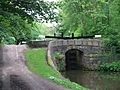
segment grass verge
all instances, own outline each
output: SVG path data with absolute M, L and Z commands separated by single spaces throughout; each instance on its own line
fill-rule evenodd
M 70 80 L 64 78 L 59 74 L 61 73 L 59 73 L 53 69 L 49 66 L 47 65 L 45 57 L 46 55 L 46 50 L 44 48 L 41 48 L 37 49 L 30 49 L 26 50 L 25 55 L 26 60 L 26 64 L 31 71 L 37 74 L 53 81 L 57 83 L 58 84 L 65 86 L 67 88 L 69 88 L 75 90 L 88 90 L 88 89 L 83 87 L 76 83 L 70 81 Z

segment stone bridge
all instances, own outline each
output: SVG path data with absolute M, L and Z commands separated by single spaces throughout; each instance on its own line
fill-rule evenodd
M 57 67 L 57 69 L 61 71 L 63 70 L 84 69 L 82 68 L 86 69 L 93 69 L 91 70 L 97 69 L 97 66 L 100 62 L 100 54 L 102 49 L 101 48 L 101 41 L 97 39 L 80 39 L 78 40 L 62 40 L 50 41 L 49 45 L 48 46 L 48 63 L 55 68 Z
M 47 55 L 47 59 L 49 64 L 56 69 L 60 70 L 60 71 L 64 70 L 79 69 L 93 69 L 91 70 L 97 69 L 97 66 L 100 62 L 101 52 L 102 48 L 101 47 L 102 45 L 100 40 L 98 39 L 76 39 L 72 40 L 59 40 L 43 41 L 33 41 L 28 43 L 29 46 L 33 48 L 46 47 L 48 47 Z

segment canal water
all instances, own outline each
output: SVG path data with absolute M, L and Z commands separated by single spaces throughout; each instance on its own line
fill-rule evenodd
M 103 72 L 87 71 L 75 70 L 74 70 L 70 70 L 72 71 L 67 71 L 62 73 L 62 75 L 70 80 L 79 84 L 83 86 L 92 90 L 120 90 L 120 73 L 117 73 Z

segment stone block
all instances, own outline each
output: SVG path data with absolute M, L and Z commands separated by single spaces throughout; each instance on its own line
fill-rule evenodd
M 67 45 L 67 40 L 63 40 L 63 45 Z
M 68 45 L 75 45 L 75 41 L 73 40 L 68 40 Z
M 93 46 L 99 46 L 99 45 L 98 41 L 94 41 L 93 44 Z
M 88 41 L 88 45 L 93 45 L 93 42 L 92 41 Z
M 79 40 L 75 40 L 75 45 L 82 45 L 82 41 Z

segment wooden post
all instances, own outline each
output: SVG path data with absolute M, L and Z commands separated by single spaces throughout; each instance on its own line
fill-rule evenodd
M 63 39 L 63 33 L 62 31 L 61 36 Z
M 54 33 L 54 38 L 56 35 L 56 33 Z
M 72 33 L 72 38 L 74 38 L 74 33 Z

